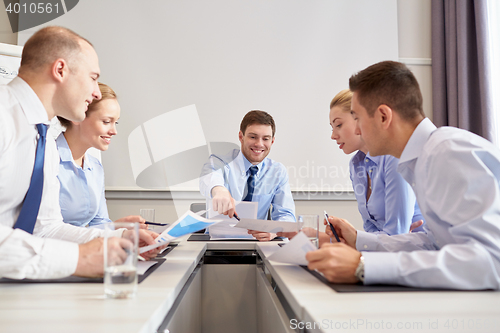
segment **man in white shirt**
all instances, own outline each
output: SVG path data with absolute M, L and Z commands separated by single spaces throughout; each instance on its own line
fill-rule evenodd
M 353 92 L 352 113 L 357 122 L 357 130 L 362 136 L 372 156 L 390 154 L 400 159 L 397 169 L 413 188 L 419 205 L 429 228 L 429 233 L 414 233 L 391 236 L 369 234 L 356 229 L 342 219 L 329 218 L 344 243 L 327 244 L 320 249 L 307 254 L 310 269 L 319 269 L 331 282 L 354 283 L 361 281 L 365 284 L 395 284 L 418 287 L 448 288 L 469 290 L 500 289 L 500 150 L 490 142 L 467 131 L 451 127 L 436 128 L 422 111 L 422 98 L 417 81 L 409 69 L 401 63 L 386 61 L 371 66 L 350 77 L 350 88 Z
M 208 162 L 204 165 L 200 179 L 200 191 L 212 204 L 214 211 L 233 217 L 235 210 L 235 200 L 258 202 L 258 210 L 257 217 L 265 220 L 272 204 L 271 220 L 295 221 L 295 207 L 289 184 L 288 174 L 285 167 L 280 163 L 267 158 L 275 139 L 275 122 L 271 115 L 266 112 L 258 110 L 252 110 L 245 115 L 240 125 L 239 138 L 241 145 L 241 149 L 236 149 L 225 155 L 211 155 Z M 249 230 L 250 234 L 260 241 L 268 241 L 274 238 L 275 234 Z
M 60 27 L 48 27 L 37 32 L 27 41 L 23 51 L 19 76 L 7 85 L 0 87 L 0 276 L 17 279 L 28 278 L 57 278 L 71 275 L 86 276 L 103 276 L 103 240 L 104 230 L 76 227 L 63 223 L 59 203 L 59 183 L 56 177 L 59 163 L 55 141 L 49 135 L 46 140 L 43 169 L 43 187 L 40 206 L 32 234 L 20 229 L 13 229 L 23 205 L 32 178 L 38 139 L 37 124 L 49 124 L 53 117 L 60 116 L 73 121 L 83 121 L 88 106 L 92 100 L 102 98 L 97 82 L 100 72 L 97 55 L 90 43 L 71 31 Z M 117 252 L 121 251 L 132 231 L 117 230 L 112 233 L 111 245 Z M 142 244 L 152 244 L 156 234 L 142 230 L 140 236 Z

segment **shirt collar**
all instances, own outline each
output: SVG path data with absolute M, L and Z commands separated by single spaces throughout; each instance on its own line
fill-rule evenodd
M 30 86 L 24 80 L 19 77 L 16 77 L 8 84 L 12 92 L 17 99 L 26 117 L 29 124 L 35 125 L 41 123 L 45 124 L 50 125 L 47 113 L 42 103 L 36 94 Z
M 400 157 L 399 165 L 417 158 L 420 155 L 424 145 L 427 141 L 429 137 L 432 133 L 437 128 L 428 118 L 424 118 L 418 125 L 415 129 L 407 143 Z
M 241 168 L 240 168 L 242 175 L 246 175 L 247 171 L 248 173 L 249 168 L 253 166 L 253 164 L 250 162 L 248 160 L 243 154 L 241 150 L 240 150 L 239 154 L 237 157 L 238 163 L 240 164 Z M 259 174 L 262 167 L 264 165 L 267 158 L 266 156 L 262 162 L 256 165 L 258 167 L 258 171 L 256 175 L 258 175 Z
M 61 133 L 56 140 L 56 142 L 59 154 L 61 161 L 66 162 L 68 162 L 74 164 L 74 159 L 73 161 L 72 153 L 63 133 Z M 84 169 L 87 169 L 92 170 L 92 167 L 88 160 L 88 155 L 86 152 L 84 159 Z
M 376 165 L 378 165 L 380 160 L 381 156 L 371 156 L 370 153 L 366 154 L 360 150 L 355 154 L 355 155 L 353 158 L 353 163 L 356 164 L 360 164 L 362 161 L 364 165 L 364 159 L 368 159 L 369 160 Z

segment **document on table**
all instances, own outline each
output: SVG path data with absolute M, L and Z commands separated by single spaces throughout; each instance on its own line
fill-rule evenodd
M 226 215 L 219 214 L 210 207 L 207 214 L 208 217 L 223 220 L 223 222 L 217 224 L 209 227 L 210 240 L 219 240 L 242 239 L 255 239 L 252 235 L 248 234 L 247 230 L 239 228 L 235 228 L 236 223 L 238 223 L 238 220 L 234 218 L 230 218 Z M 235 209 L 240 219 L 243 218 L 251 218 L 255 219 L 257 217 L 258 203 L 256 202 L 237 201 L 235 204 Z
M 269 260 L 285 263 L 307 266 L 308 262 L 305 256 L 307 252 L 316 250 L 316 247 L 312 244 L 307 236 L 302 232 L 300 232 L 294 237 L 290 241 L 267 258 Z
M 206 219 L 190 211 L 188 211 L 176 221 L 172 224 L 159 235 L 155 240 L 156 244 L 151 245 L 142 247 L 138 250 L 140 254 L 158 247 L 164 245 L 177 238 L 206 228 L 222 221 L 218 219 Z
M 138 261 L 137 264 L 137 273 L 138 275 L 142 275 L 151 267 L 159 263 L 156 261 Z
M 241 218 L 241 222 L 240 220 L 234 227 L 265 232 L 275 233 L 280 232 L 294 232 L 298 231 L 298 226 L 296 222 L 295 222 L 264 220 L 253 219 Z
M 235 210 L 240 218 L 256 218 L 258 211 L 258 202 L 240 201 L 235 201 Z M 220 214 L 216 211 L 214 211 L 211 203 L 207 213 L 208 218 L 232 220 L 226 215 Z

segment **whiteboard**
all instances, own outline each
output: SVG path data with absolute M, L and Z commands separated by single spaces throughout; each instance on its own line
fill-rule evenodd
M 14 78 L 17 76 L 20 65 L 22 51 L 22 47 L 20 46 L 2 43 L 0 43 L 0 84 L 6 84 L 10 82 Z
M 348 78 L 354 73 L 379 60 L 398 60 L 397 0 L 232 0 L 192 1 L 83 0 L 68 13 L 49 23 L 71 28 L 93 43 L 99 56 L 103 82 L 110 85 L 118 94 L 122 112 L 117 136 L 112 140 L 109 150 L 102 154 L 107 189 L 168 188 L 176 185 L 179 190 L 198 190 L 197 178 L 208 153 L 226 150 L 239 145 L 238 134 L 240 121 L 249 110 L 258 109 L 267 111 L 274 117 L 277 126 L 276 139 L 269 157 L 284 164 L 289 172 L 291 189 L 300 192 L 331 191 L 351 191 L 348 164 L 349 159 L 330 138 L 331 130 L 328 119 L 329 104 L 335 93 L 348 87 Z M 20 45 L 24 43 L 37 28 L 18 33 Z M 190 110 L 189 116 L 171 116 L 179 110 Z M 175 174 L 182 174 L 182 178 L 169 182 Z M 182 146 L 182 153 L 175 149 Z

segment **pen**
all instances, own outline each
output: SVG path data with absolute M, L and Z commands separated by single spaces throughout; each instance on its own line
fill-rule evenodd
M 339 237 L 334 228 L 331 224 L 328 219 L 329 217 L 326 211 L 324 211 L 324 215 L 328 224 L 329 225 L 331 230 L 337 241 L 337 242 L 341 242 L 340 241 Z
M 145 224 L 159 226 L 164 226 L 168 225 L 167 223 L 161 224 L 163 223 L 158 223 L 146 221 Z
M 241 221 L 237 214 L 236 215 L 236 211 L 233 216 L 235 218 L 239 221 Z

